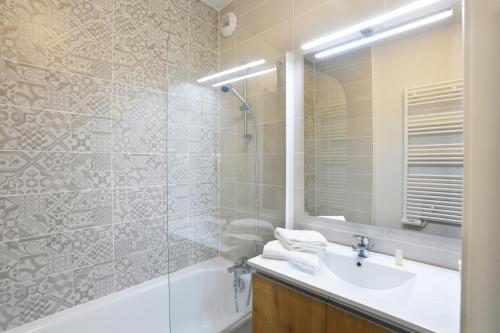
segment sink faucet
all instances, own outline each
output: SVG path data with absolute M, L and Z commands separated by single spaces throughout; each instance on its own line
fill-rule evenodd
M 370 240 L 368 237 L 360 235 L 354 235 L 353 237 L 357 238 L 357 244 L 353 246 L 353 250 L 357 252 L 358 253 L 358 257 L 363 258 L 368 258 L 374 245 L 375 244 L 370 244 Z

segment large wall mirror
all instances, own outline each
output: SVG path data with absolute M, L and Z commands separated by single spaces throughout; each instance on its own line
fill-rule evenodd
M 455 7 L 453 15 L 447 19 L 364 46 L 319 59 L 316 52 L 304 55 L 304 190 L 304 215 L 318 217 L 326 221 L 331 220 L 415 230 L 436 235 L 459 238 L 461 233 L 463 174 L 463 77 L 462 25 L 460 9 Z

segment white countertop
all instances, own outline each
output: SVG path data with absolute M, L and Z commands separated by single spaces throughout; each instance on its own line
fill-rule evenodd
M 319 272 L 312 274 L 301 270 L 287 261 L 268 259 L 258 256 L 248 261 L 255 269 L 271 275 L 282 280 L 367 313 L 413 330 L 421 332 L 460 333 L 460 272 L 408 260 L 404 260 L 403 266 L 396 266 L 394 257 L 380 254 L 372 253 L 370 257 L 362 260 L 366 262 L 370 262 L 416 274 L 414 278 L 403 288 L 396 288 L 388 294 L 378 290 L 366 289 L 350 284 L 336 276 L 323 264 Z M 350 247 L 330 243 L 327 251 L 352 256 L 354 266 L 356 255 Z

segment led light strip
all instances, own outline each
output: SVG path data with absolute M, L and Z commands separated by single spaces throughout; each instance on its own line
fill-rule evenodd
M 256 72 L 246 75 L 238 77 L 224 81 L 213 84 L 213 87 L 218 87 L 227 84 L 246 79 L 262 75 L 276 71 L 276 66 L 260 71 Z
M 348 43 L 328 49 L 319 53 L 315 54 L 315 58 L 319 59 L 330 56 L 345 52 L 349 50 L 373 43 L 379 40 L 383 39 L 429 24 L 446 19 L 453 15 L 453 11 L 454 10 L 450 9 L 427 17 L 398 27 L 396 28 L 381 32 L 373 36 L 361 39 Z
M 257 66 L 265 63 L 266 62 L 264 59 L 260 59 L 243 65 L 226 70 L 198 79 L 197 82 L 200 83 L 215 79 L 216 78 L 230 74 L 237 72 L 242 71 L 251 67 Z
M 399 8 L 395 10 L 373 18 L 350 27 L 345 29 L 317 39 L 310 42 L 306 43 L 300 47 L 304 50 L 308 50 L 333 41 L 368 28 L 372 28 L 377 25 L 390 20 L 421 9 L 430 6 L 444 0 L 420 0 Z

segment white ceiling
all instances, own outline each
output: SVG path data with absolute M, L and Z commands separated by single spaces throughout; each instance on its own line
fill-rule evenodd
M 212 7 L 218 10 L 219 10 L 223 8 L 228 4 L 234 0 L 201 0 L 206 3 Z

